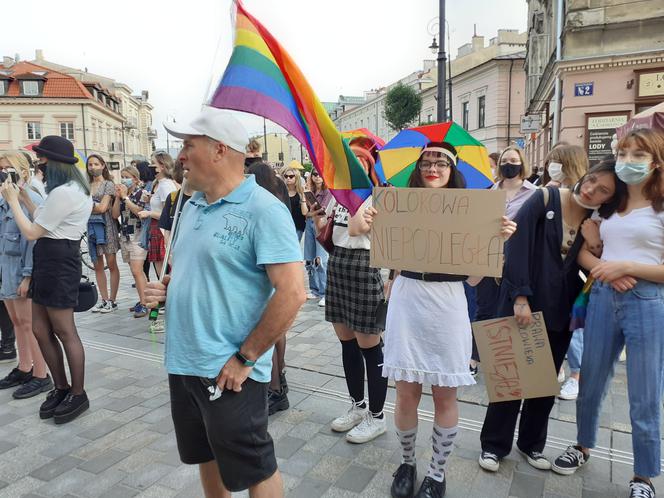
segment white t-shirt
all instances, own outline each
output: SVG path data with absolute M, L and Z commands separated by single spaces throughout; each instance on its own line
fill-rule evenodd
M 611 217 L 601 223 L 600 228 L 600 234 L 604 245 L 601 259 L 608 261 L 630 261 L 652 265 L 659 265 L 664 264 L 664 212 L 656 213 L 651 206 L 634 209 L 628 214 L 623 216 L 615 212 Z
M 348 233 L 348 223 L 350 216 L 349 211 L 342 206 L 337 204 L 335 212 L 334 223 L 332 238 L 334 246 L 350 249 L 370 249 L 371 239 L 369 233 L 357 236 L 350 236 Z M 358 210 L 358 213 L 362 213 L 366 208 L 372 205 L 372 197 L 370 196 L 362 205 Z
M 156 212 L 160 212 L 163 208 L 165 202 L 170 193 L 177 190 L 177 187 L 174 181 L 170 179 L 163 179 L 158 181 L 158 185 L 156 191 L 152 195 L 150 199 L 150 210 Z
M 34 222 L 44 228 L 48 232 L 43 237 L 55 239 L 79 240 L 87 229 L 87 223 L 92 211 L 93 203 L 91 196 L 85 192 L 77 182 L 70 182 L 54 189 L 48 194 L 43 204 L 36 209 L 34 215 Z
M 42 197 L 44 200 L 47 196 L 45 189 L 44 183 L 39 179 L 35 176 L 34 176 L 30 179 L 29 184 L 29 186 L 35 189 Z

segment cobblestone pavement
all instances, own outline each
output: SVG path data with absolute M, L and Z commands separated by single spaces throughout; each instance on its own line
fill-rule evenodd
M 38 419 L 37 410 L 44 397 L 13 401 L 10 391 L 0 391 L 0 497 L 202 497 L 196 468 L 179 463 L 170 415 L 168 388 L 162 363 L 163 335 L 150 336 L 146 320 L 134 320 L 127 311 L 136 298 L 125 271 L 120 297 L 120 311 L 106 315 L 78 314 L 76 318 L 87 355 L 86 388 L 91 400 L 91 410 L 75 421 L 62 426 Z M 348 408 L 339 344 L 316 302 L 308 301 L 288 335 L 287 355 L 290 409 L 270 418 L 270 430 L 289 497 L 388 497 L 392 474 L 399 462 L 399 452 L 393 430 L 394 389 L 390 386 L 386 408 L 389 431 L 369 444 L 352 445 L 330 430 L 329 422 Z M 631 476 L 631 442 L 624 365 L 620 365 L 603 408 L 597 449 L 587 467 L 569 478 L 533 469 L 515 451 L 503 461 L 499 472 L 493 475 L 478 468 L 479 434 L 487 400 L 481 374 L 477 385 L 459 390 L 461 432 L 447 470 L 449 497 L 551 497 L 606 498 L 627 496 L 627 484 Z M 558 400 L 551 417 L 546 455 L 554 458 L 575 436 L 575 403 Z M 422 399 L 417 453 L 421 477 L 430 456 L 429 438 L 433 406 L 429 395 Z M 14 365 L 0 365 L 0 375 L 5 376 Z M 655 486 L 664 489 L 663 480 L 655 479 Z

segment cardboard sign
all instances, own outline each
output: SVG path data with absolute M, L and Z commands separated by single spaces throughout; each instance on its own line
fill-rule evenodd
M 373 204 L 378 212 L 373 222 L 370 263 L 372 267 L 435 273 L 445 273 L 459 275 L 500 277 L 502 273 L 504 240 L 500 234 L 501 219 L 504 214 L 506 194 L 500 190 L 447 189 L 443 188 L 402 188 L 378 187 L 373 190 Z
M 473 323 L 472 327 L 480 356 L 483 373 L 490 401 L 497 402 L 557 395 L 560 390 L 542 312 L 533 313 L 534 324 L 526 328 L 519 328 L 514 317 L 510 317 L 487 320 Z

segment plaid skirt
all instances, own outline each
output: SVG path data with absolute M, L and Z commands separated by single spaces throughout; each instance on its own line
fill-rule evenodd
M 150 262 L 156 262 L 163 261 L 165 257 L 165 243 L 164 238 L 159 227 L 159 221 L 151 218 L 149 238 L 149 246 L 147 260 Z
M 335 246 L 334 251 L 328 260 L 325 317 L 326 321 L 343 324 L 355 331 L 367 334 L 380 334 L 383 329 L 376 326 L 376 308 L 384 298 L 383 283 L 379 269 L 369 267 L 370 251 L 362 249 L 348 249 Z

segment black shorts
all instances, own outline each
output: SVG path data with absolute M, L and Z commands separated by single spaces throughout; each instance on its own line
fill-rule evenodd
M 216 460 L 225 487 L 232 492 L 244 490 L 257 484 L 272 476 L 277 470 L 273 441 L 267 430 L 268 423 L 267 384 L 248 379 L 242 386 L 242 392 L 224 391 L 216 401 L 209 401 L 210 394 L 200 377 L 169 374 L 169 381 L 172 415 L 180 458 L 184 464 L 200 464 Z

